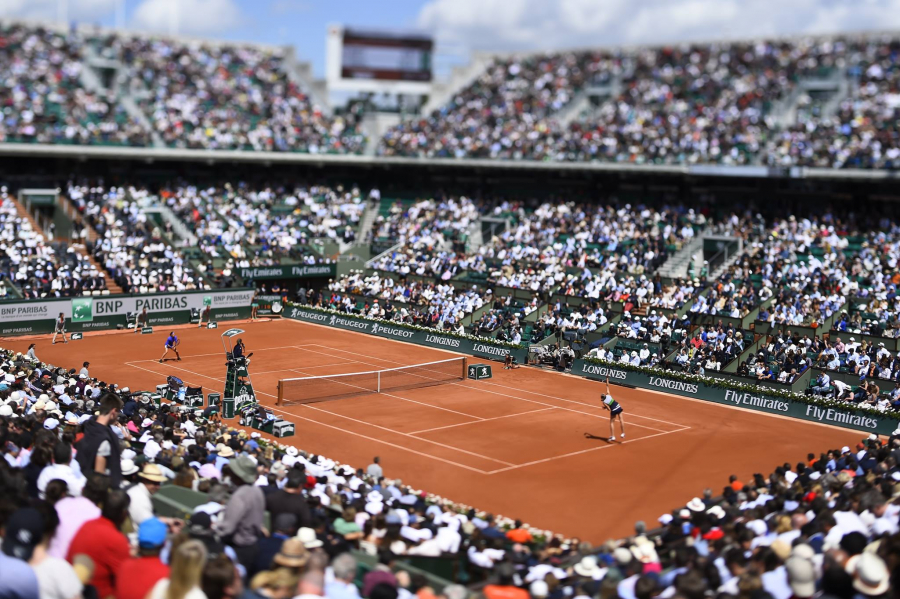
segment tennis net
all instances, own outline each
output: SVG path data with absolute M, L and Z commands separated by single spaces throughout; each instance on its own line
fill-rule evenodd
M 459 357 L 450 359 L 410 366 L 364 372 L 283 379 L 278 381 L 278 397 L 277 404 L 286 406 L 319 402 L 367 394 L 383 393 L 436 385 L 465 379 L 466 373 L 466 357 Z

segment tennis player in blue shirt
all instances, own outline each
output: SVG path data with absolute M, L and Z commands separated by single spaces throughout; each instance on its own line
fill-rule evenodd
M 177 361 L 181 361 L 181 358 L 177 349 L 177 347 L 180 343 L 180 341 L 177 337 L 174 332 L 170 332 L 170 333 L 165 342 L 165 350 L 163 355 L 158 362 L 162 363 L 168 354 L 169 350 L 171 349 L 174 351 L 177 358 Z

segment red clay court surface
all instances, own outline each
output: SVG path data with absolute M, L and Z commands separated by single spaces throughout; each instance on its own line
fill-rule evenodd
M 804 461 L 806 454 L 857 443 L 862 433 L 654 392 L 614 387 L 613 394 L 625 408 L 626 442 L 607 443 L 609 415 L 598 404 L 604 384 L 530 367 L 507 371 L 495 362 L 493 380 L 472 381 L 274 409 L 296 425 L 296 436 L 286 440 L 302 449 L 362 468 L 379 454 L 386 476 L 456 501 L 527 522 L 533 526 L 596 542 L 632 533 L 635 520 L 646 520 L 652 527 L 659 516 L 701 494 L 707 486 L 718 494 L 733 472 L 746 481 L 755 472 L 770 473 L 779 463 Z M 36 353 L 42 360 L 75 368 L 88 359 L 92 377 L 149 391 L 171 374 L 207 391 L 223 391 L 225 366 L 220 334 L 232 326 L 243 328 L 247 350 L 254 353 L 250 373 L 259 401 L 274 408 L 278 379 L 376 370 L 452 358 L 453 353 L 287 320 L 255 323 L 222 323 L 220 330 L 181 328 L 181 362 L 158 363 L 167 329 L 146 336 L 127 332 L 88 334 L 83 340 L 50 346 L 49 337 L 37 339 Z M 24 352 L 31 340 L 6 338 L 0 345 Z

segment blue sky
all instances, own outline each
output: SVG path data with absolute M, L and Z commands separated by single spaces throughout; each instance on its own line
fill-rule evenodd
M 301 58 L 312 62 L 317 76 L 324 74 L 326 25 L 336 23 L 360 27 L 424 31 L 435 35 L 437 44 L 435 64 L 439 67 L 466 61 L 469 51 L 540 51 L 564 48 L 666 43 L 683 41 L 880 30 L 900 31 L 900 0 L 657 0 L 385 0 L 149 0 L 0 0 L 0 17 L 58 21 L 63 14 L 70 20 L 114 26 L 117 2 L 124 2 L 126 28 L 167 33 L 175 10 L 180 34 L 223 39 L 295 45 Z

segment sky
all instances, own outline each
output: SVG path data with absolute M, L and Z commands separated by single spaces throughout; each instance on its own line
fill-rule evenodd
M 316 76 L 324 76 L 326 31 L 329 24 L 341 24 L 350 27 L 431 33 L 436 38 L 435 64 L 440 76 L 454 64 L 465 64 L 471 51 L 539 51 L 578 47 L 645 44 L 782 35 L 888 30 L 900 31 L 900 0 L 375 0 L 0 0 L 0 18 L 19 18 L 99 24 L 110 27 L 122 22 L 129 29 L 167 33 L 175 26 L 181 35 L 295 46 L 299 57 L 312 63 Z

